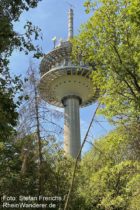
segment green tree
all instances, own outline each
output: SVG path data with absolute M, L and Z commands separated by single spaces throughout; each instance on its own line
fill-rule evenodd
M 67 194 L 70 183 L 70 177 L 72 173 L 72 169 L 74 161 L 70 159 L 65 157 L 63 152 L 59 145 L 57 144 L 55 139 L 41 139 L 42 145 L 42 155 L 41 170 L 38 170 L 40 166 L 39 164 L 38 145 L 38 141 L 36 137 L 36 133 L 26 136 L 20 139 L 14 137 L 14 140 L 0 144 L 0 196 L 5 195 L 14 196 L 18 199 L 20 195 L 28 196 L 28 195 L 37 197 L 40 190 L 39 173 L 41 171 L 41 180 L 42 186 L 40 195 L 48 197 L 53 197 L 57 196 L 63 199 L 59 201 L 53 201 L 57 205 L 56 209 L 63 209 L 66 194 Z M 77 200 L 76 193 L 74 199 L 74 201 Z M 51 201 L 47 201 L 49 204 Z M 2 200 L 1 203 L 2 206 Z
M 139 151 L 139 141 L 140 137 L 139 133 L 140 99 L 140 35 L 139 31 L 140 27 L 139 21 L 140 13 L 140 1 L 134 0 L 100 0 L 96 2 L 91 0 L 85 2 L 86 12 L 90 12 L 92 15 L 87 22 L 81 28 L 80 34 L 72 40 L 73 46 L 73 59 L 77 59 L 82 60 L 85 65 L 89 65 L 93 72 L 91 76 L 95 87 L 100 91 L 99 100 L 102 106 L 99 113 L 103 114 L 112 121 L 122 123 L 124 127 L 120 127 L 118 128 L 107 136 L 95 142 L 95 144 L 92 151 L 87 154 L 81 164 L 81 168 L 80 183 L 78 193 L 81 195 L 84 201 L 84 209 L 117 210 L 122 210 L 139 209 L 140 204 L 139 203 L 139 171 L 140 167 L 139 160 L 140 156 Z
M 0 33 L 0 51 L 1 55 L 0 59 L 1 69 L 2 71 L 2 67 L 6 66 L 8 61 L 6 58 L 10 56 L 14 49 L 25 50 L 26 54 L 27 52 L 36 50 L 36 49 L 32 42 L 31 35 L 34 35 L 34 38 L 37 39 L 39 34 L 38 33 L 38 27 L 34 27 L 31 22 L 27 21 L 26 25 L 24 26 L 25 30 L 25 34 L 20 34 L 14 30 L 14 23 L 19 20 L 20 16 L 24 11 L 28 11 L 31 8 L 35 8 L 40 0 L 33 0 L 29 1 L 27 0 L 15 1 L 5 0 L 1 0 L 0 3 L 0 18 L 1 22 Z
M 92 69 L 94 69 L 92 76 L 93 82 L 96 88 L 100 90 L 99 102 L 103 105 L 99 112 L 105 115 L 110 119 L 121 122 L 121 121 L 125 122 L 129 120 L 135 121 L 139 121 L 140 109 L 140 39 L 140 32 L 139 34 L 140 26 L 139 22 L 140 10 L 140 2 L 137 0 L 100 0 L 96 2 L 90 1 L 86 1 L 85 5 L 87 12 L 93 12 L 93 14 L 86 24 L 82 26 L 80 33 L 73 41 L 73 57 L 76 59 L 78 55 L 85 63 L 90 65 Z
M 13 128 L 16 124 L 18 115 L 17 111 L 20 101 L 15 99 L 15 95 L 18 94 L 18 91 L 21 91 L 22 83 L 18 77 L 11 78 L 8 66 L 9 62 L 9 58 L 11 55 L 14 49 L 18 49 L 20 51 L 24 51 L 27 55 L 30 51 L 34 51 L 37 57 L 41 54 L 38 46 L 33 46 L 33 39 L 38 39 L 39 35 L 39 31 L 38 27 L 33 26 L 31 22 L 28 21 L 24 27 L 25 29 L 25 34 L 20 34 L 14 30 L 14 23 L 19 20 L 20 16 L 22 12 L 27 11 L 31 8 L 37 7 L 37 3 L 41 0 L 33 0 L 29 1 L 27 0 L 17 1 L 5 0 L 1 0 L 0 3 L 0 60 L 0 140 L 6 140 L 13 130 Z
M 6 75 L 5 77 L 5 79 L 3 74 L 1 74 L 0 79 L 0 142 L 2 141 L 6 141 L 9 137 L 9 136 L 13 134 L 14 130 L 13 129 L 16 125 L 17 124 L 18 114 L 17 109 L 19 105 L 20 101 L 19 99 L 15 100 L 17 99 L 14 100 L 15 96 L 15 94 L 18 94 L 22 89 L 22 83 L 18 77 L 15 77 L 13 80 L 10 76 Z
M 106 210 L 122 210 L 139 209 L 139 197 L 140 193 L 139 188 L 139 176 L 140 170 L 139 155 L 135 157 L 134 150 L 138 155 L 136 147 L 132 144 L 136 141 L 132 132 L 128 139 L 128 134 L 125 129 L 119 128 L 106 136 L 95 142 L 95 146 L 93 148 L 85 157 L 82 161 L 81 166 L 80 182 L 78 190 L 79 194 L 83 197 L 85 209 Z M 138 132 L 136 136 L 139 136 Z M 134 146 L 132 150 L 132 145 Z M 132 156 L 131 151 L 133 154 Z

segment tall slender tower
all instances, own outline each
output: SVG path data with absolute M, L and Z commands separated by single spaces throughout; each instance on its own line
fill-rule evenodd
M 77 61 L 76 64 L 72 62 L 71 57 L 72 45 L 70 41 L 73 37 L 73 11 L 74 10 L 70 9 L 68 15 L 68 40 L 60 42 L 52 51 L 45 55 L 42 61 L 40 66 L 41 78 L 39 87 L 41 96 L 45 100 L 49 103 L 58 107 L 64 107 L 64 149 L 66 154 L 70 155 L 74 158 L 76 158 L 80 148 L 81 143 L 80 142 L 80 116 L 79 111 L 80 107 L 84 107 L 90 104 L 95 101 L 98 96 L 98 90 L 94 87 L 90 77 L 92 70 L 86 65 L 84 65 L 82 61 Z

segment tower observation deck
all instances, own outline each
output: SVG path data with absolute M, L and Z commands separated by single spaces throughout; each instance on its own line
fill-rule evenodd
M 73 38 L 73 10 L 70 8 L 68 16 L 68 41 L 61 41 L 52 51 L 45 55 L 41 62 L 40 69 L 41 74 L 41 78 L 39 86 L 40 93 L 42 98 L 49 103 L 55 106 L 64 108 L 64 149 L 65 153 L 75 158 L 76 158 L 81 146 L 80 139 L 81 139 L 80 134 L 80 119 L 79 108 L 87 106 L 92 103 L 97 99 L 98 95 L 98 90 L 94 86 L 90 76 L 93 70 L 79 61 L 79 64 L 75 64 L 71 59 L 72 43 L 71 45 L 70 39 Z

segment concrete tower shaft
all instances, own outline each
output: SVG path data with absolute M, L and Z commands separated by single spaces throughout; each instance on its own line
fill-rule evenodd
M 72 95 L 70 96 L 64 97 L 62 101 L 64 105 L 64 149 L 65 153 L 72 156 L 72 157 L 76 158 L 78 153 L 79 153 L 81 143 L 80 142 L 81 137 L 80 136 L 80 116 L 79 111 L 81 100 L 79 97 L 73 96 Z

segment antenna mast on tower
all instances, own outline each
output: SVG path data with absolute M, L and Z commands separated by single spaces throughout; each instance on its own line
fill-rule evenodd
M 72 37 L 73 39 L 73 10 L 74 9 L 70 8 L 68 14 L 68 39 L 69 41 Z
M 69 5 L 68 18 L 68 39 L 69 41 L 72 37 L 73 39 L 73 27 L 74 29 L 73 24 L 73 17 L 74 15 L 73 10 L 74 6 L 68 2 L 66 0 L 65 2 Z

